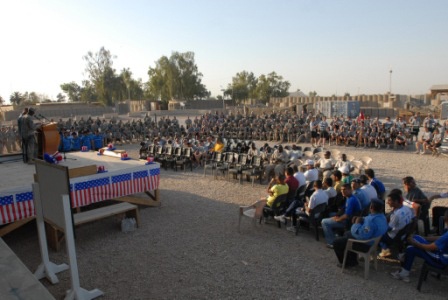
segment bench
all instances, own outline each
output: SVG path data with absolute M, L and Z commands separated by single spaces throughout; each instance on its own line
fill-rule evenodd
M 74 226 L 77 226 L 88 223 L 98 220 L 116 215 L 122 214 L 127 216 L 135 218 L 137 226 L 138 228 L 140 224 L 138 206 L 136 205 L 125 202 L 121 203 L 115 204 L 77 213 L 73 215 Z M 46 222 L 46 230 L 47 240 L 50 247 L 56 251 L 59 251 L 60 245 L 63 239 L 63 231 L 59 228 L 53 224 Z

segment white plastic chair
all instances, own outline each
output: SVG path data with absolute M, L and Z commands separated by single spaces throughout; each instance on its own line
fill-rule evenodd
M 354 160 L 350 162 L 353 165 L 354 169 L 353 174 L 357 174 L 359 175 L 363 173 L 365 169 L 362 161 Z
M 367 240 L 348 239 L 346 247 L 344 253 L 344 257 L 342 265 L 342 272 L 344 272 L 348 250 L 349 251 L 353 252 L 360 256 L 364 258 L 364 279 L 368 279 L 369 274 L 370 258 L 371 256 L 373 260 L 375 270 L 377 270 L 377 250 L 378 244 L 382 236 Z M 358 243 L 367 244 L 373 242 L 373 243 L 367 252 L 363 252 L 353 249 L 354 243 Z
M 267 202 L 267 200 L 258 200 L 258 201 L 249 206 L 239 206 L 239 211 L 238 232 L 240 232 L 240 229 L 241 219 L 243 216 L 251 218 L 252 220 L 253 225 L 255 225 L 257 220 L 261 220 L 263 213 L 263 209 Z
M 363 156 L 365 157 L 362 157 L 358 160 L 361 161 L 363 164 L 365 169 L 369 168 L 370 163 L 372 162 L 372 158 L 367 156 Z

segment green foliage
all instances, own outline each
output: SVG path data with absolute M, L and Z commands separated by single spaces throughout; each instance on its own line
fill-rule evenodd
M 15 105 L 19 106 L 18 105 L 22 104 L 22 103 L 25 99 L 21 93 L 16 91 L 17 92 L 12 92 L 14 93 L 10 95 L 10 100 L 11 104 Z
M 0 105 L 3 105 L 5 101 L 1 95 L 0 98 Z
M 65 83 L 60 85 L 60 86 L 62 90 L 67 96 L 69 101 L 76 102 L 77 102 L 81 101 L 81 97 L 82 89 L 78 84 L 74 82 L 69 82 L 71 83 Z
M 58 93 L 56 97 L 57 97 L 57 101 L 58 103 L 65 102 L 66 98 L 63 94 L 59 93 Z
M 267 102 L 270 97 L 283 97 L 287 96 L 290 85 L 289 81 L 283 81 L 283 77 L 272 72 L 267 75 L 260 75 L 257 79 L 252 72 L 243 71 L 236 74 L 232 79 L 232 83 L 228 85 L 227 89 L 224 91 L 224 95 L 231 97 L 236 105 L 247 99 L 258 99 Z
M 312 91 L 312 93 L 310 90 L 309 95 L 309 97 L 317 97 L 318 95 L 316 91 Z
M 173 52 L 170 57 L 162 56 L 155 64 L 154 68 L 150 67 L 148 71 L 149 79 L 146 85 L 146 96 L 149 98 L 164 101 L 168 101 L 172 99 L 185 100 L 192 100 L 204 98 L 210 94 L 202 83 L 202 73 L 199 72 L 194 57 L 194 52 L 184 52 L 186 53 Z
M 99 101 L 108 106 L 112 106 L 114 103 L 114 97 L 113 97 L 116 92 L 117 86 L 116 87 L 117 82 L 115 73 L 115 69 L 112 68 L 113 62 L 113 57 L 111 53 L 103 47 L 96 53 L 92 53 L 90 50 L 83 58 L 86 62 L 86 68 L 85 70 L 89 77 L 95 89 L 96 94 Z

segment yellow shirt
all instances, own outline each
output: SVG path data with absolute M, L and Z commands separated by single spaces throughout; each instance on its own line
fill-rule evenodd
M 268 197 L 267 200 L 267 206 L 271 206 L 274 202 L 277 197 L 283 194 L 287 194 L 289 190 L 289 186 L 286 184 L 277 184 L 272 187 L 271 188 L 270 190 L 273 194 Z
M 224 144 L 222 143 L 216 143 L 213 149 L 214 152 L 222 152 L 223 148 L 224 148 Z

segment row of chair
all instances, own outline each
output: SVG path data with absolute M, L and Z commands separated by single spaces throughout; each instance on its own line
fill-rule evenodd
M 259 156 L 254 156 L 249 158 L 248 154 L 244 153 L 225 152 L 225 153 L 214 152 L 210 158 L 204 161 L 204 177 L 207 173 L 207 170 L 211 170 L 212 174 L 216 180 L 218 174 L 222 174 L 223 177 L 228 179 L 232 178 L 237 179 L 241 184 L 244 180 L 243 179 L 245 176 L 248 180 L 252 180 L 252 186 L 257 177 L 261 183 L 264 171 L 263 166 L 263 159 Z
M 139 155 L 141 159 L 145 159 L 145 160 L 149 157 L 153 157 L 155 161 L 159 162 L 163 168 L 168 169 L 169 167 L 175 169 L 177 172 L 177 168 L 179 167 L 184 170 L 185 170 L 188 165 L 192 171 L 193 169 L 193 163 L 191 157 L 192 152 L 190 147 L 167 147 L 157 146 L 151 145 L 147 146 L 142 145 Z

